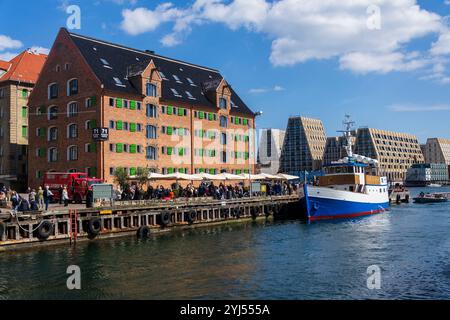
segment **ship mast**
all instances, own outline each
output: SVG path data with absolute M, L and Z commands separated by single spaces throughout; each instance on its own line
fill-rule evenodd
M 355 123 L 355 122 L 350 120 L 350 115 L 345 115 L 345 120 L 344 118 L 343 125 L 345 126 L 345 130 L 337 131 L 344 133 L 344 137 L 346 138 L 346 142 L 345 146 L 344 146 L 347 153 L 348 157 L 352 157 L 353 156 L 352 145 L 352 139 L 351 130 L 353 127 Z

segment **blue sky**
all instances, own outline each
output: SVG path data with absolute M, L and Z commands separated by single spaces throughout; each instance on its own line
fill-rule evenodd
M 258 127 L 285 128 L 289 115 L 301 115 L 323 119 L 328 136 L 336 135 L 345 114 L 351 114 L 358 126 L 367 126 L 416 134 L 422 142 L 428 137 L 450 137 L 450 35 L 446 17 L 450 11 L 450 1 L 380 0 L 361 0 L 357 6 L 350 0 L 323 1 L 303 0 L 282 0 L 275 2 L 267 0 L 207 0 L 173 1 L 169 4 L 162 1 L 128 0 L 69 1 L 55 0 L 25 1 L 0 0 L 0 59 L 5 59 L 26 48 L 35 47 L 42 51 L 50 48 L 60 27 L 65 27 L 69 15 L 65 10 L 71 5 L 78 5 L 81 10 L 81 29 L 74 32 L 141 49 L 150 49 L 160 54 L 219 69 L 252 109 L 265 112 L 257 121 Z

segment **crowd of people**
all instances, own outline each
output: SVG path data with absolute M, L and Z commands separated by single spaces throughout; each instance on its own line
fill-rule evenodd
M 135 183 L 125 185 L 114 190 L 114 201 L 139 200 L 170 200 L 178 198 L 203 198 L 208 197 L 220 200 L 248 197 L 251 192 L 253 196 L 270 195 L 287 195 L 297 191 L 298 186 L 287 182 L 263 183 L 261 190 L 250 190 L 250 187 L 240 183 L 234 185 L 221 183 L 217 185 L 212 182 L 201 182 L 197 187 L 190 183 L 184 187 L 178 183 L 173 183 L 168 189 L 162 185 L 155 187 L 148 185 L 145 189 L 141 186 Z M 0 207 L 11 207 L 12 210 L 19 212 L 43 210 L 47 211 L 51 202 L 58 198 L 60 205 L 68 206 L 70 201 L 69 194 L 66 186 L 60 186 L 56 192 L 58 196 L 57 198 L 48 186 L 40 187 L 37 190 L 28 188 L 26 197 L 13 190 L 4 186 L 0 190 Z M 93 198 L 86 202 L 88 203 L 92 202 Z
M 202 182 L 197 188 L 190 182 L 186 187 L 182 187 L 180 183 L 173 183 L 168 189 L 161 185 L 156 187 L 149 185 L 145 191 L 143 187 L 136 184 L 126 185 L 123 188 L 119 187 L 114 191 L 115 201 L 136 200 L 147 200 L 158 199 L 169 200 L 177 198 L 189 198 L 210 197 L 221 200 L 248 197 L 251 191 L 249 187 L 245 186 L 241 183 L 233 185 L 221 183 L 217 185 L 212 182 Z M 286 182 L 278 182 L 274 183 L 264 183 L 264 191 L 256 191 L 252 190 L 253 196 L 268 195 L 282 195 L 291 194 L 297 190 L 297 185 Z

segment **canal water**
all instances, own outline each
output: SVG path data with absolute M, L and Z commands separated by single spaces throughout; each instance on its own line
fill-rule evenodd
M 138 241 L 132 237 L 80 243 L 74 248 L 61 246 L 0 253 L 0 299 L 262 299 L 450 299 L 450 203 L 422 205 L 410 203 L 392 207 L 390 212 L 357 219 L 309 224 L 296 221 L 265 223 L 232 224 L 166 234 L 146 241 Z M 81 290 L 69 291 L 66 286 L 68 265 L 78 265 L 81 269 Z M 369 290 L 367 286 L 367 267 L 377 265 L 381 271 L 380 289 Z M 450 191 L 450 188 L 428 189 L 429 191 Z M 426 189 L 413 189 L 414 194 Z

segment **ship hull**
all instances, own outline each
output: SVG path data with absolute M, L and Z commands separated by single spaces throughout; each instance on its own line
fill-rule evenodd
M 303 202 L 305 206 L 307 217 L 310 221 L 320 220 L 341 219 L 359 217 L 380 213 L 386 211 L 389 206 L 389 202 L 387 192 L 384 192 L 385 188 L 382 188 L 383 192 L 368 194 L 360 194 L 353 192 L 330 189 L 330 188 L 313 187 L 305 185 L 304 190 L 304 197 Z

